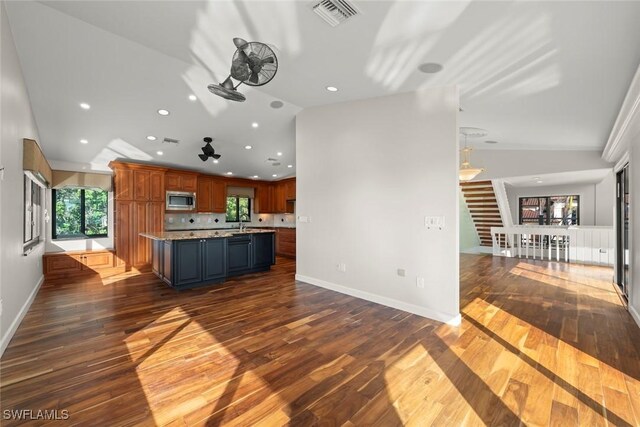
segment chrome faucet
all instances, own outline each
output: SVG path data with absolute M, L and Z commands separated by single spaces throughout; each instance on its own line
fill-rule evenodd
M 242 221 L 242 218 L 239 214 L 239 231 L 242 232 L 244 231 L 245 227 Z

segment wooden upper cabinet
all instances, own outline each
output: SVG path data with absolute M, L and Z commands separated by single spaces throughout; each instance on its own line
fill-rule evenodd
M 182 175 L 182 191 L 191 192 L 196 192 L 197 190 L 197 175 L 189 175 L 186 174 Z
M 197 178 L 197 192 L 196 197 L 197 211 L 206 213 L 213 212 L 212 202 L 213 202 L 212 192 L 213 180 L 210 178 L 201 176 Z
M 134 185 L 133 170 L 125 169 L 115 169 L 114 180 L 114 188 L 115 196 L 116 200 L 133 200 L 134 196 Z
M 227 187 L 225 181 L 218 179 L 212 179 L 212 199 L 211 203 L 212 211 L 216 213 L 225 213 L 226 209 Z
M 254 206 L 254 213 L 273 213 L 272 204 L 272 200 L 273 186 L 268 183 L 258 183 L 255 189 Z
M 164 172 L 158 171 L 151 171 L 149 180 L 150 186 L 150 201 L 159 202 L 165 202 L 164 176 Z
M 281 182 L 275 183 L 275 206 L 274 213 L 286 213 L 286 200 L 285 187 L 285 183 Z
M 288 201 L 292 201 L 296 199 L 296 180 L 294 179 L 290 179 L 292 180 L 287 180 L 285 184 L 285 192 L 286 200 Z
M 134 194 L 134 200 L 139 201 L 148 201 L 150 198 L 150 172 L 147 170 L 133 170 Z
M 165 189 L 168 191 L 174 191 L 197 192 L 198 186 L 198 175 L 194 173 L 186 173 L 175 171 L 165 173 Z
M 181 175 L 178 173 L 176 173 L 169 172 L 165 174 L 165 189 L 168 191 L 181 191 Z

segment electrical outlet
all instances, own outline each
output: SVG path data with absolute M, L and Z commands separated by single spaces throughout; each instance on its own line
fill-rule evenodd
M 425 221 L 424 219 L 425 227 L 428 229 L 437 229 L 442 230 L 445 226 L 445 217 L 443 216 L 425 216 Z
M 305 216 L 298 216 L 298 221 L 301 223 L 306 223 L 311 222 L 309 217 Z
M 406 273 L 405 269 L 398 268 L 397 271 L 397 275 L 401 277 L 405 277 Z
M 417 277 L 416 282 L 416 287 L 421 288 L 419 289 L 424 289 L 425 285 L 425 281 L 424 277 Z
M 337 270 L 341 272 L 346 272 L 346 264 L 342 263 L 338 263 L 336 266 Z

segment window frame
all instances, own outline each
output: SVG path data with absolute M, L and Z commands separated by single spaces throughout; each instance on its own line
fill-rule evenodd
M 236 202 L 236 206 L 235 219 L 231 220 L 227 219 L 228 212 L 225 209 L 225 223 L 240 223 L 240 199 L 247 199 L 248 203 L 248 219 L 241 222 L 251 222 L 252 205 L 252 201 L 251 197 L 245 196 L 238 196 L 228 195 L 225 201 L 225 206 L 229 198 L 235 198 Z
M 551 215 L 550 208 L 552 198 L 562 197 L 565 198 L 573 197 L 577 203 L 576 224 L 571 224 L 574 225 L 579 226 L 581 221 L 580 218 L 581 205 L 580 201 L 581 197 L 579 194 L 569 194 L 565 195 L 558 195 L 536 196 L 518 196 L 518 225 L 535 225 L 540 226 L 537 221 L 527 222 L 523 222 L 523 199 L 538 199 L 538 209 L 540 209 L 540 200 L 545 199 L 545 205 L 546 213 L 544 216 L 544 226 L 554 225 L 550 223 L 554 219 Z M 565 223 L 560 225 L 566 225 Z
M 109 192 L 101 189 L 92 189 L 103 191 L 107 194 L 107 202 L 105 216 L 106 214 L 107 228 L 107 232 L 104 234 L 86 235 L 86 210 L 85 203 L 86 205 L 85 191 L 87 188 L 76 187 L 76 189 L 81 191 L 80 214 L 80 224 L 81 234 L 79 235 L 58 236 L 56 230 L 57 229 L 56 222 L 57 201 L 56 194 L 57 189 L 52 189 L 52 211 L 51 215 L 52 233 L 52 240 L 84 240 L 98 238 L 104 238 L 109 237 Z
M 42 222 L 44 209 L 42 205 L 44 198 L 42 194 L 42 186 L 29 174 L 24 172 L 23 177 L 23 251 L 26 253 L 36 246 L 41 243 L 42 230 L 43 228 Z M 27 229 L 26 225 L 27 219 L 27 213 L 29 213 L 31 226 L 31 230 L 30 239 L 26 240 L 26 233 Z M 29 204 L 29 209 L 27 206 L 26 193 L 27 195 L 27 185 L 30 185 Z M 37 205 L 40 209 L 34 209 L 34 194 L 37 194 Z

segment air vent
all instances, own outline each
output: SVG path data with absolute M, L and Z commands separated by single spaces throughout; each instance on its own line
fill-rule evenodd
M 179 140 L 166 137 L 165 137 L 162 142 L 164 143 L 175 144 L 177 145 L 179 142 Z
M 313 11 L 332 27 L 336 26 L 359 13 L 359 11 L 349 2 L 345 0 L 322 0 L 313 6 Z
M 274 158 L 271 158 L 271 157 L 267 159 L 266 158 L 265 163 L 269 163 L 273 166 L 280 166 L 281 164 L 279 160 Z

